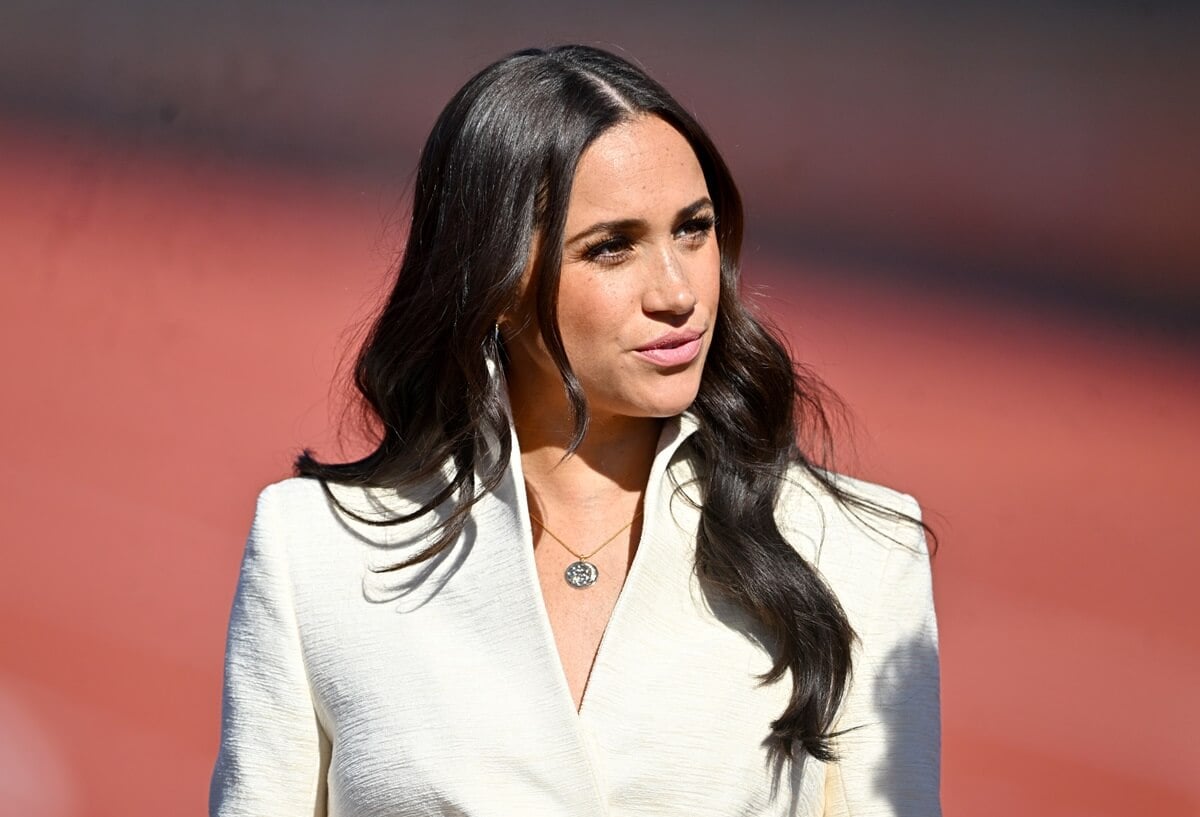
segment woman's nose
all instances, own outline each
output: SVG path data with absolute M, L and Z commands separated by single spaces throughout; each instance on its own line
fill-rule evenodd
M 651 268 L 648 272 L 647 284 L 643 300 L 644 309 L 650 313 L 667 313 L 675 315 L 689 315 L 696 306 L 697 298 L 686 270 L 678 255 L 673 248 L 666 248 L 655 254 L 650 263 Z

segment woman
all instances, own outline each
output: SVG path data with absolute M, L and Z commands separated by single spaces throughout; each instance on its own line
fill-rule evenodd
M 407 248 L 393 290 L 360 354 L 355 380 L 379 432 L 379 446 L 361 461 L 332 465 L 303 454 L 294 478 L 263 491 L 247 548 L 229 629 L 222 733 L 209 808 L 218 815 L 803 815 L 938 814 L 938 705 L 936 635 L 923 530 L 912 498 L 823 471 L 814 458 L 828 436 L 816 381 L 795 368 L 781 344 L 738 299 L 741 202 L 725 165 L 698 123 L 639 69 L 604 51 L 570 46 L 518 53 L 483 70 L 458 93 L 439 117 L 421 156 Z

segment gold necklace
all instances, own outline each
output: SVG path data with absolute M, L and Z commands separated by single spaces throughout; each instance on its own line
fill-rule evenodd
M 588 587 L 596 582 L 599 576 L 598 568 L 589 559 L 614 540 L 633 525 L 640 515 L 639 509 L 629 522 L 589 553 L 585 555 L 577 553 L 559 537 L 547 528 L 544 522 L 531 512 L 530 517 L 542 530 L 577 559 L 565 569 L 564 576 L 567 583 L 573 587 L 580 588 Z

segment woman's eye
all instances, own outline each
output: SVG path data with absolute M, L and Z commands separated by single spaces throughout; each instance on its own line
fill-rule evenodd
M 600 263 L 616 263 L 625 259 L 631 248 L 631 244 L 629 240 L 623 237 L 612 237 L 586 246 L 583 253 L 583 258 Z
M 691 219 L 680 226 L 677 230 L 677 235 L 692 242 L 698 243 L 704 239 L 714 226 L 714 219 L 710 216 L 704 216 Z

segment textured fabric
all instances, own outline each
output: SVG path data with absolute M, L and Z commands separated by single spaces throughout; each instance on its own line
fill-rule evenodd
M 840 762 L 770 763 L 764 740 L 788 698 L 789 676 L 767 686 L 757 680 L 772 662 L 747 614 L 705 594 L 692 573 L 697 513 L 672 493 L 693 474 L 686 439 L 695 426 L 687 416 L 667 422 L 649 480 L 640 545 L 605 634 L 578 714 L 565 680 L 539 587 L 517 448 L 503 483 L 475 507 L 464 536 L 436 559 L 401 571 L 377 572 L 422 549 L 431 523 L 425 520 L 387 528 L 364 525 L 334 510 L 313 480 L 293 479 L 270 486 L 261 495 L 246 549 L 229 629 L 220 753 L 212 781 L 211 815 L 463 817 L 529 815 L 730 817 L 734 815 L 939 815 L 939 735 L 937 645 L 928 556 L 919 529 L 857 521 L 797 471 L 783 494 L 778 515 L 782 530 L 834 589 L 858 634 L 853 680 L 838 720 Z M 416 498 L 335 487 L 340 501 L 360 515 L 377 516 L 415 507 Z M 915 516 L 916 502 L 886 488 L 847 481 L 854 490 Z

